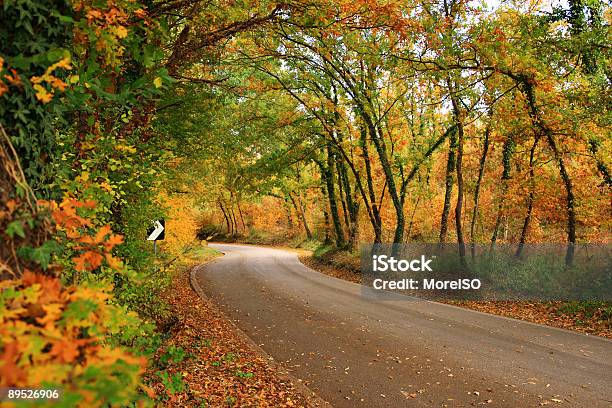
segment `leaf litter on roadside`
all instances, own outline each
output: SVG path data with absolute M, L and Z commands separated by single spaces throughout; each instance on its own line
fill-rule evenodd
M 209 299 L 202 299 L 191 289 L 189 281 L 189 271 L 185 269 L 177 273 L 169 291 L 164 295 L 177 321 L 169 332 L 169 338 L 159 354 L 170 354 L 161 375 L 151 372 L 148 377 L 160 379 L 152 384 L 157 394 L 167 394 L 167 406 L 177 407 L 198 406 L 246 406 L 269 407 L 303 407 L 310 406 L 305 398 L 296 387 L 280 375 L 264 358 L 236 333 L 235 329 Z M 171 353 L 178 354 L 177 350 L 186 357 L 173 359 Z

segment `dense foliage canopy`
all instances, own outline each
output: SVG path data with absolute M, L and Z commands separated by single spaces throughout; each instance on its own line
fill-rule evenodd
M 167 284 L 169 265 L 197 238 L 222 237 L 285 241 L 291 237 L 319 241 L 352 251 L 361 242 L 456 242 L 463 257 L 469 243 L 514 243 L 519 253 L 526 242 L 567 242 L 566 264 L 572 265 L 575 244 L 610 241 L 612 63 L 610 59 L 612 9 L 602 0 L 507 1 L 489 8 L 481 1 L 453 0 L 366 1 L 138 0 L 0 0 L 0 289 L 0 386 L 61 385 L 69 396 L 65 405 L 124 405 L 134 401 L 168 400 L 178 379 L 144 370 L 162 341 L 154 326 L 165 314 L 158 293 Z M 144 237 L 150 220 L 166 214 L 172 233 L 157 261 Z M 148 384 L 163 381 L 168 395 L 154 395 Z

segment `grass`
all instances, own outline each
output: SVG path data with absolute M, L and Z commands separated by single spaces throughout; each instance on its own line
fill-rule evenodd
M 184 259 L 195 262 L 203 262 L 210 259 L 220 255 L 221 253 L 217 250 L 214 249 L 207 246 L 197 247 L 192 249 L 186 253 L 185 252 Z
M 538 323 L 612 338 L 612 303 L 600 301 L 449 301 L 455 305 L 488 313 L 506 316 Z M 301 256 L 302 261 L 320 272 L 353 282 L 360 283 L 360 262 L 359 253 L 339 250 L 330 245 L 320 245 L 313 250 L 311 256 Z

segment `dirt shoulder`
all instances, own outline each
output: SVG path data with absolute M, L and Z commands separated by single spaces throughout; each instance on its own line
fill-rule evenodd
M 290 378 L 220 312 L 211 300 L 201 297 L 190 284 L 191 270 L 198 265 L 194 263 L 180 268 L 174 277 L 171 287 L 164 295 L 171 309 L 173 323 L 158 359 L 166 366 L 158 368 L 163 377 L 155 388 L 156 392 L 168 394 L 167 406 L 178 407 L 206 406 L 217 407 L 303 407 L 318 406 L 316 396 L 308 394 L 308 390 Z M 214 257 L 208 256 L 208 262 Z
M 596 335 L 612 339 L 612 312 L 610 304 L 603 305 L 599 302 L 563 302 L 559 301 L 549 302 L 503 301 L 449 301 L 445 303 L 465 308 L 531 322 L 580 332 L 590 335 Z M 351 259 L 343 254 L 326 256 L 316 259 L 311 251 L 297 250 L 301 262 L 313 269 L 325 274 L 356 283 L 360 283 L 359 266 L 355 267 L 355 258 Z

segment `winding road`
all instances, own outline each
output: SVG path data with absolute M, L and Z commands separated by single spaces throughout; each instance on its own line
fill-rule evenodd
M 222 244 L 209 245 L 223 252 L 224 256 L 197 269 L 192 283 L 217 303 L 222 311 L 259 346 L 311 390 L 335 407 L 464 407 L 475 406 L 498 407 L 612 407 L 612 341 L 601 338 L 464 309 L 434 302 L 409 300 L 375 301 L 362 297 L 360 285 L 324 275 L 301 264 L 295 253 L 262 247 Z

